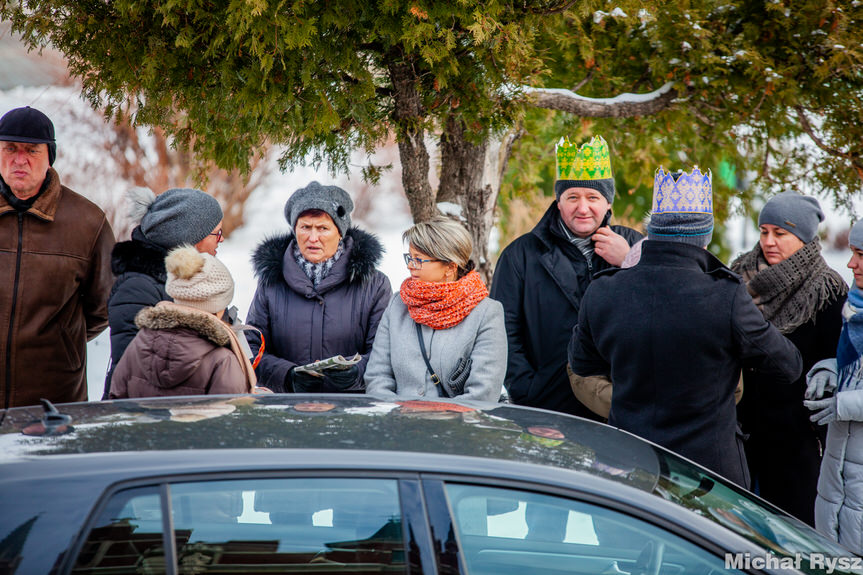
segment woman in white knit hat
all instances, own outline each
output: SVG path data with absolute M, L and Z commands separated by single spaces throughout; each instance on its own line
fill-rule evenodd
M 230 273 L 220 261 L 208 253 L 200 253 L 190 245 L 171 250 L 165 260 L 168 277 L 165 290 L 175 301 L 164 301 L 140 311 L 135 320 L 140 330 L 127 349 L 114 372 L 110 394 L 111 399 L 134 397 L 247 393 L 255 390 L 256 379 L 252 366 L 242 351 L 236 333 L 219 318 L 233 298 L 234 283 Z

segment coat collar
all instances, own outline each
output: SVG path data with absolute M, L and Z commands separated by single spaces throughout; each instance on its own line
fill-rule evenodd
M 344 259 L 345 275 L 349 283 L 362 283 L 370 279 L 375 273 L 384 251 L 383 246 L 374 235 L 352 226 L 345 234 L 345 247 L 347 252 L 337 263 L 337 267 Z M 294 238 L 292 232 L 266 239 L 255 250 L 252 259 L 255 274 L 264 286 L 274 285 L 285 281 L 284 255 Z M 351 242 L 346 241 L 350 238 Z
M 699 270 L 705 273 L 740 279 L 739 276 L 732 271 L 709 251 L 692 245 L 681 243 L 657 240 L 648 240 L 642 243 L 642 251 L 638 266 L 642 264 L 653 266 L 682 268 Z
M 115 276 L 130 272 L 141 273 L 152 277 L 163 283 L 167 280 L 167 274 L 165 266 L 165 258 L 167 254 L 167 250 L 146 240 L 140 232 L 138 227 L 132 233 L 132 240 L 116 243 L 111 253 L 111 268 Z
M 59 176 L 53 168 L 49 168 L 46 174 L 46 183 L 42 183 L 46 188 L 44 192 L 39 196 L 30 208 L 25 212 L 47 221 L 52 222 L 54 219 L 61 195 L 62 191 Z M 16 209 L 0 194 L 0 215 L 7 213 Z

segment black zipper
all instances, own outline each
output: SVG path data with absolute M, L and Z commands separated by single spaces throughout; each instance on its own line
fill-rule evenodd
M 11 354 L 12 350 L 14 321 L 20 277 L 20 267 L 22 254 L 23 234 L 23 212 L 18 212 L 18 239 L 16 259 L 15 276 L 13 285 L 12 300 L 7 338 L 6 355 L 6 374 L 4 408 L 8 409 L 10 405 L 12 370 Z

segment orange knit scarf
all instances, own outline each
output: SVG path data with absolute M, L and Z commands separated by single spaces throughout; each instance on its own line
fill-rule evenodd
M 417 323 L 425 325 L 437 330 L 449 328 L 459 324 L 489 293 L 478 272 L 472 271 L 455 282 L 426 282 L 408 278 L 401 284 L 400 295 L 407 307 L 411 318 Z

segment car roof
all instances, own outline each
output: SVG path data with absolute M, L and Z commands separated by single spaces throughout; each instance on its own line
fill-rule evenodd
M 269 395 L 167 397 L 56 405 L 58 412 L 72 419 L 57 434 L 45 433 L 42 407 L 14 408 L 0 413 L 0 464 L 67 454 L 227 449 L 336 449 L 449 454 L 537 464 L 582 471 L 628 484 L 652 492 L 660 472 L 658 450 L 666 457 L 671 453 L 627 433 L 605 425 L 554 412 L 506 404 L 378 398 L 366 395 L 321 395 L 277 394 Z

